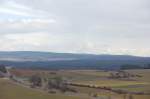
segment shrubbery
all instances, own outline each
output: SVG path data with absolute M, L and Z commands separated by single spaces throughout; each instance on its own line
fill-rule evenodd
M 0 71 L 4 73 L 7 73 L 6 67 L 4 65 L 0 65 Z

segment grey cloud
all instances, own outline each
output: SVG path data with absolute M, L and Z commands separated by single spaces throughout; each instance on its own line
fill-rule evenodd
M 71 52 L 69 51 L 77 52 L 82 51 L 80 52 L 85 52 L 102 53 L 111 49 L 114 54 L 120 49 L 119 51 L 124 53 L 127 49 L 127 52 L 133 52 L 134 48 L 138 54 L 144 55 L 148 54 L 149 55 L 148 51 L 145 51 L 145 54 L 143 54 L 143 49 L 150 49 L 150 46 L 146 42 L 150 42 L 149 38 L 150 34 L 150 4 L 149 0 L 110 0 L 12 0 L 16 3 L 27 7 L 33 10 L 28 12 L 33 12 L 34 16 L 39 15 L 46 16 L 42 19 L 53 19 L 56 21 L 53 23 L 46 23 L 31 21 L 33 22 L 25 24 L 22 22 L 14 22 L 20 26 L 15 26 L 15 24 L 11 24 L 7 21 L 5 24 L 1 22 L 0 25 L 1 26 L 0 31 L 1 34 L 9 33 L 13 34 L 18 33 L 36 33 L 40 32 L 41 34 L 46 32 L 49 35 L 53 35 L 57 38 L 62 40 L 55 45 L 53 44 L 47 44 L 42 46 L 42 45 L 37 48 L 33 48 L 33 50 L 49 50 L 54 51 L 52 50 Z M 6 0 L 3 2 L 7 2 Z M 56 42 L 55 41 L 50 42 Z M 142 54 L 141 51 L 139 51 L 142 50 Z

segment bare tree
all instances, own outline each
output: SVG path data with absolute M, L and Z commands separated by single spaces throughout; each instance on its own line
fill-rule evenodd
M 3 73 L 7 73 L 7 69 L 6 69 L 5 65 L 0 65 L 0 71 Z
M 30 86 L 33 87 L 41 87 L 42 85 L 42 81 L 41 77 L 37 75 L 32 75 L 34 76 L 31 76 L 29 80 L 32 85 Z

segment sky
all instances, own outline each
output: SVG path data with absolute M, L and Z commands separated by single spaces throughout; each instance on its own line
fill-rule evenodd
M 82 53 L 105 54 L 123 54 L 141 56 L 150 56 L 150 0 L 0 0 L 0 51 L 43 51 L 54 52 L 77 53 Z

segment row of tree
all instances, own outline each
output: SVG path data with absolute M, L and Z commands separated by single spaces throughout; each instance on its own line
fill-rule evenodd
M 118 72 L 110 73 L 109 79 L 110 78 L 112 78 L 119 79 L 117 78 L 121 79 L 119 78 L 124 79 L 128 79 L 132 77 L 143 77 L 141 75 L 133 74 L 129 73 L 125 71 L 116 71 Z
M 150 64 L 139 65 L 133 64 L 123 64 L 125 65 L 121 65 L 120 68 L 121 70 L 132 69 L 150 69 Z
M 59 90 L 63 92 L 69 91 L 74 92 L 76 92 L 74 89 L 70 88 L 69 87 L 66 80 L 65 80 L 61 77 L 57 77 L 46 79 L 43 78 L 38 75 L 35 75 L 31 76 L 29 80 L 31 84 L 32 89 L 33 88 L 38 87 L 43 87 L 44 85 L 45 89 L 47 89 L 51 91 L 53 89 Z
M 0 72 L 5 73 L 7 73 L 7 69 L 6 69 L 5 65 L 0 65 Z

